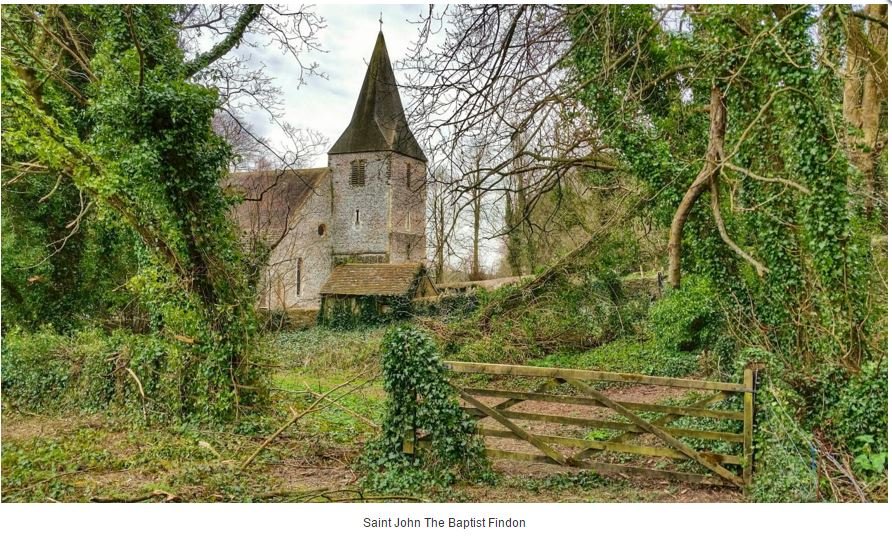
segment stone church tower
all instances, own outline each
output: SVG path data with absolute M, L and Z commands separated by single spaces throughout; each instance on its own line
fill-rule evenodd
M 369 294 L 402 286 L 401 281 L 418 273 L 426 257 L 426 158 L 408 126 L 383 34 L 379 33 L 349 125 L 328 152 L 328 167 L 302 170 L 264 170 L 231 174 L 224 186 L 240 192 L 245 200 L 233 211 L 247 242 L 266 242 L 271 252 L 263 280 L 260 307 L 271 309 L 298 309 L 319 307 L 322 291 L 347 284 L 350 294 L 362 294 L 367 283 Z M 333 272 L 338 266 L 347 269 L 357 263 L 376 266 L 351 268 L 333 280 Z
M 331 234 L 332 258 L 335 264 L 346 261 L 380 263 L 394 263 L 423 260 L 425 256 L 426 157 L 409 129 L 386 47 L 383 33 L 379 33 L 365 76 L 350 124 L 328 152 L 331 173 L 332 203 Z

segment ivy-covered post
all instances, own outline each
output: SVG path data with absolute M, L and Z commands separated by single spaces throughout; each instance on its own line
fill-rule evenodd
M 433 340 L 420 329 L 410 326 L 396 326 L 386 333 L 382 347 L 382 374 L 388 398 L 381 436 L 367 445 L 361 464 L 366 469 L 365 486 L 382 491 L 396 491 L 417 490 L 432 485 L 447 486 L 460 477 L 471 478 L 487 475 L 488 467 L 481 440 L 476 434 L 476 424 L 459 406 L 455 392 L 446 379 L 447 369 L 440 358 Z M 421 430 L 425 435 L 425 450 L 419 450 L 417 434 Z
M 760 372 L 765 368 L 765 364 L 760 362 L 748 362 L 744 369 L 743 376 L 743 384 L 749 391 L 744 393 L 744 458 L 743 475 L 745 484 L 748 489 L 752 484 L 755 456 L 754 440 L 757 414 L 756 409 L 757 394 L 760 378 Z
M 753 453 L 753 442 L 754 400 L 754 371 L 748 364 L 743 373 L 743 384 L 746 391 L 743 396 L 744 427 L 743 432 L 743 452 L 744 457 L 743 466 L 743 476 L 745 485 L 748 487 L 752 479 Z

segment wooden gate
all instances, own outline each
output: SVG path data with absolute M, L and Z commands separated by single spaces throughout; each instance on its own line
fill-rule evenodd
M 649 376 L 602 371 L 463 362 L 445 362 L 456 375 L 452 384 L 465 403 L 464 410 L 478 421 L 478 433 L 486 437 L 514 439 L 532 445 L 538 453 L 521 452 L 487 447 L 487 455 L 492 458 L 546 463 L 590 469 L 603 474 L 639 475 L 655 478 L 718 485 L 746 486 L 751 481 L 754 404 L 754 368 L 746 368 L 741 384 L 691 379 Z M 604 388 L 616 383 L 635 384 L 680 388 L 680 393 L 697 392 L 697 398 L 694 402 L 657 404 L 621 400 L 607 395 Z M 591 460 L 593 456 L 606 453 L 642 457 L 651 463 L 661 459 L 692 461 L 705 472 L 682 471 Z M 597 440 L 544 433 L 531 433 L 529 422 L 541 422 L 615 432 L 611 438 Z M 561 408 L 600 407 L 607 416 L 581 417 L 563 413 L 539 413 L 511 409 L 526 401 L 536 401 L 561 404 Z M 481 375 L 494 375 L 505 384 L 512 377 L 543 378 L 544 382 L 533 391 L 520 391 L 506 387 L 492 388 L 493 382 L 481 383 Z M 690 428 L 674 428 L 669 425 L 683 417 L 703 418 Z M 696 439 L 701 446 L 719 443 L 725 447 L 719 452 L 702 447 L 698 449 L 682 439 Z M 471 385 L 454 382 L 459 378 L 478 381 Z M 720 409 L 710 408 L 714 404 L 733 398 Z M 502 428 L 485 425 L 488 417 Z M 651 444 L 634 442 L 649 439 Z

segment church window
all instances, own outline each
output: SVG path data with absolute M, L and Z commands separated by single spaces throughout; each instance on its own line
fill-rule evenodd
M 366 178 L 366 159 L 359 159 L 351 161 L 350 186 L 364 186 Z
M 406 187 L 409 188 L 411 187 L 411 164 L 407 163 L 406 164 L 405 172 L 406 183 Z
M 408 243 L 406 245 L 406 259 L 409 260 L 410 258 L 411 249 L 411 245 L 412 244 Z
M 318 229 L 317 227 L 317 232 L 319 236 L 324 236 L 325 232 L 326 232 L 326 228 L 325 224 L 319 224 Z
M 355 220 L 354 225 L 358 227 L 360 224 L 360 210 L 356 209 L 358 210 L 355 210 Z
M 303 258 L 298 258 L 297 262 L 296 279 L 296 295 L 300 296 L 301 292 L 302 268 L 303 262 Z

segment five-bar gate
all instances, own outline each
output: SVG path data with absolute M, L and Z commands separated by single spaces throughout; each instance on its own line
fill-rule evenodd
M 465 403 L 464 410 L 479 421 L 478 433 L 486 437 L 520 440 L 534 447 L 537 453 L 515 451 L 486 447 L 490 458 L 546 463 L 590 469 L 603 474 L 638 475 L 706 484 L 744 486 L 750 482 L 752 471 L 754 400 L 754 369 L 746 368 L 741 384 L 588 370 L 449 361 L 445 364 L 455 373 L 452 385 Z M 613 383 L 632 383 L 692 390 L 703 394 L 691 404 L 657 404 L 623 400 L 609 396 L 601 387 Z M 628 454 L 642 457 L 692 461 L 706 472 L 699 473 L 591 460 L 598 453 Z M 545 380 L 534 392 L 486 387 L 472 386 L 455 381 L 467 374 L 539 378 Z M 540 413 L 512 409 L 526 400 L 572 406 L 599 407 L 606 410 L 607 416 L 582 417 L 559 413 Z M 546 433 L 533 433 L 530 422 L 542 422 L 615 432 L 611 438 L 597 440 Z M 687 439 L 722 442 L 733 447 L 727 454 L 695 447 Z M 670 426 L 681 417 L 710 418 L 698 421 L 698 428 L 678 428 Z M 741 401 L 716 409 L 710 406 L 730 398 Z M 657 445 L 635 442 L 645 437 L 658 439 Z M 502 428 L 484 425 L 488 417 Z M 548 393 L 562 384 L 562 394 Z M 414 449 L 415 440 L 405 446 L 407 450 Z

